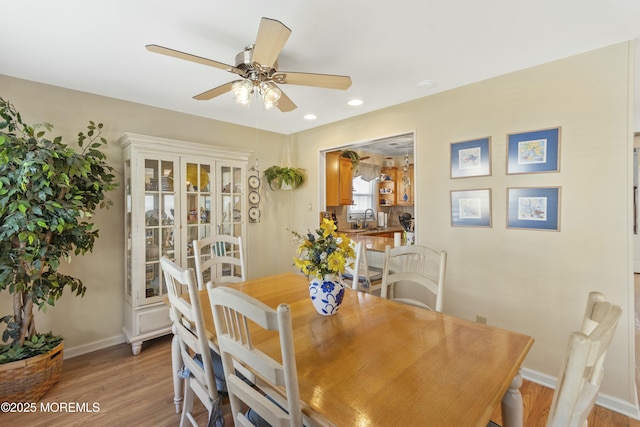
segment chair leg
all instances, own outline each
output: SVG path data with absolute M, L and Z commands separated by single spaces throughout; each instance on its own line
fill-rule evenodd
M 194 397 L 194 393 L 189 384 L 190 379 L 185 379 L 184 382 L 185 383 L 183 404 L 182 413 L 180 423 L 180 427 L 183 427 L 191 423 L 191 420 L 189 418 L 189 414 L 191 414 L 193 410 Z
M 182 389 L 184 385 L 184 381 L 180 376 L 179 372 L 182 362 L 180 351 L 179 343 L 177 338 L 175 335 L 172 339 L 171 349 L 172 357 L 172 369 L 173 373 L 174 395 L 174 403 L 176 407 L 176 414 L 179 414 L 181 409 L 183 397 L 182 396 Z

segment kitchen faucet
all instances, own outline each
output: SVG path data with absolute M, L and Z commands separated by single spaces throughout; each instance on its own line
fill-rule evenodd
M 367 208 L 364 213 L 363 224 L 363 229 L 366 229 L 367 227 L 367 212 L 371 211 L 371 215 L 375 218 L 375 214 L 372 208 Z

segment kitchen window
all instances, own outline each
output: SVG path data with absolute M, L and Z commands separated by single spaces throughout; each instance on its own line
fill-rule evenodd
M 363 220 L 365 212 L 368 209 L 366 221 L 371 221 L 375 220 L 375 211 L 373 211 L 375 204 L 374 196 L 376 195 L 375 190 L 377 187 L 376 180 L 368 181 L 363 180 L 360 175 L 353 179 L 353 205 L 348 206 L 348 222 L 355 222 Z

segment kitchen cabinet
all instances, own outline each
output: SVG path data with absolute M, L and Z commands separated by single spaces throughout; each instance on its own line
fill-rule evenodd
M 397 193 L 397 184 L 396 180 L 397 176 L 397 169 L 394 167 L 380 169 L 382 178 L 378 185 L 378 190 L 379 206 L 395 206 L 397 201 L 396 199 Z
M 249 151 L 224 148 L 126 133 L 120 140 L 123 151 L 124 167 L 125 231 L 124 324 L 123 328 L 134 354 L 138 354 L 144 341 L 170 333 L 169 306 L 165 302 L 167 291 L 159 262 L 161 256 L 166 256 L 185 268 L 195 267 L 192 241 L 218 233 L 246 237 L 247 196 L 246 188 Z
M 326 153 L 326 206 L 340 206 L 353 204 L 352 163 L 349 158 L 341 157 L 341 151 Z
M 414 191 L 413 191 L 415 179 L 414 176 L 414 165 L 410 164 L 406 173 L 403 168 L 398 168 L 397 175 L 397 186 L 398 190 L 397 193 L 396 202 L 398 206 L 413 206 L 414 202 Z

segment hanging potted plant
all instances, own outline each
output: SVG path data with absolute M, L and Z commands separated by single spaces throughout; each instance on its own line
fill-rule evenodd
M 81 280 L 61 273 L 58 269 L 62 260 L 70 261 L 72 255 L 80 255 L 92 251 L 98 232 L 91 220 L 96 209 L 112 205 L 105 195 L 117 186 L 113 172 L 100 148 L 108 142 L 101 136 L 103 125 L 89 122 L 86 133 L 80 132 L 77 139 L 78 151 L 63 143 L 60 136 L 50 140 L 44 135 L 53 128 L 48 122 L 32 126 L 24 123 L 12 104 L 0 97 L 0 292 L 7 291 L 12 297 L 13 313 L 0 318 L 0 323 L 6 324 L 0 345 L 0 401 L 37 401 L 58 378 L 62 363 L 63 339 L 50 333 L 38 333 L 34 320 L 34 307 L 43 311 L 49 306 L 53 306 L 65 289 L 78 296 L 84 296 L 86 289 Z
M 269 186 L 272 190 L 285 189 L 292 189 L 304 184 L 306 178 L 305 176 L 304 169 L 284 166 L 275 166 L 275 165 L 268 168 L 264 171 L 264 177 Z
M 347 149 L 341 153 L 341 157 L 351 160 L 352 166 L 352 174 L 355 178 L 357 176 L 361 173 L 358 168 L 361 160 L 369 159 L 369 156 L 361 157 L 360 154 L 355 151 Z
M 357 167 L 358 166 L 361 159 L 360 155 L 356 152 L 352 150 L 344 150 L 341 155 L 341 157 L 347 158 L 351 160 L 354 171 Z

